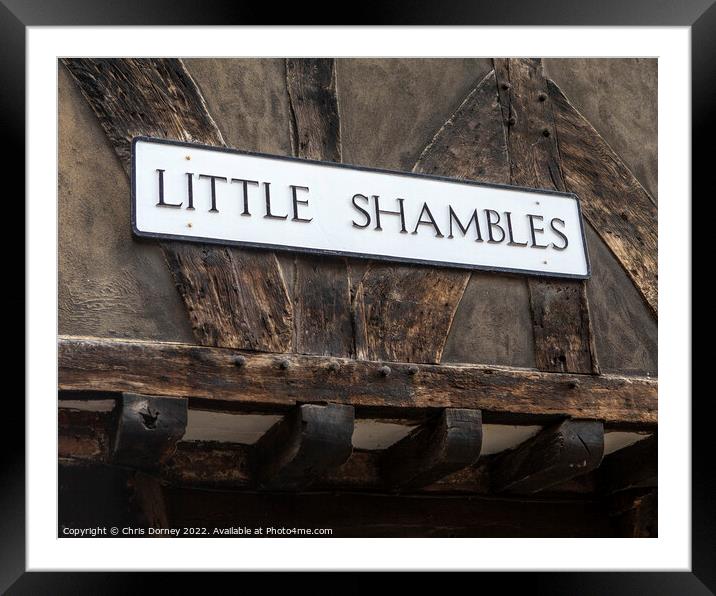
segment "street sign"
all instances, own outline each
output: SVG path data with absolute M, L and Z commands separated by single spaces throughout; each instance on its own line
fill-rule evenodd
M 254 153 L 137 136 L 132 142 L 132 226 L 137 236 L 345 256 L 463 268 L 502 271 L 554 277 L 585 278 L 591 276 L 579 200 L 574 194 L 507 186 Z

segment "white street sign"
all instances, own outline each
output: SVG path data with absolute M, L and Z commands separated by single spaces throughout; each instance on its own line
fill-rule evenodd
M 572 194 L 485 184 L 460 180 L 251 153 L 171 141 L 138 137 L 132 143 L 132 226 L 138 236 L 337 255 L 475 269 L 492 270 L 557 277 L 587 278 L 591 274 L 578 198 Z

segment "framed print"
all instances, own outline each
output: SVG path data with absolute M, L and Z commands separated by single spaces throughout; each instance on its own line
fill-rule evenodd
M 26 441 L 13 437 L 2 532 L 17 539 L 3 571 L 9 594 L 82 591 L 127 592 L 132 576 L 111 571 L 326 571 L 417 570 L 542 571 L 493 579 L 544 593 L 710 593 L 713 587 L 712 471 L 698 446 L 709 418 L 704 400 L 691 402 L 691 164 L 704 158 L 688 141 L 707 134 L 714 8 L 695 4 L 677 14 L 616 5 L 610 14 L 522 13 L 512 24 L 505 9 L 458 8 L 436 15 L 418 6 L 404 22 L 359 26 L 249 26 L 237 15 L 172 6 L 146 17 L 76 4 L 53 16 L 30 5 L 6 9 L 8 130 L 20 142 L 23 104 L 26 113 L 27 283 Z

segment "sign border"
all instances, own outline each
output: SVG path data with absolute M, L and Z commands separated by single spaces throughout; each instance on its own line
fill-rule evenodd
M 133 234 L 137 237 L 250 248 L 306 254 L 323 255 L 438 267 L 536 276 L 543 278 L 577 279 L 584 280 L 591 278 L 592 272 L 580 200 L 576 193 L 483 182 L 426 174 L 315 160 L 236 149 L 162 138 L 158 138 L 140 135 L 133 137 L 131 145 L 131 225 Z M 139 141 L 200 149 L 219 152 L 314 164 L 319 164 L 324 166 L 434 180 L 474 186 L 552 195 L 575 199 L 577 206 L 579 224 L 587 269 L 584 275 L 564 273 L 556 273 L 524 269 L 455 263 L 442 261 L 390 256 L 325 249 L 305 248 L 293 246 L 220 239 L 142 231 L 136 227 L 136 145 Z

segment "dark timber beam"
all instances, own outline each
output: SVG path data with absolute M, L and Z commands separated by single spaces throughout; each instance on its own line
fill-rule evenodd
M 294 284 L 291 290 L 294 312 L 294 352 L 349 357 L 354 353 L 349 272 L 344 258 L 302 255 L 297 253 L 294 257 Z M 335 60 L 324 58 L 288 58 L 286 62 L 286 81 L 289 100 L 293 152 L 296 157 L 341 163 L 341 143 L 336 81 Z
M 386 450 L 381 463 L 381 470 L 387 486 L 393 489 L 407 490 L 426 486 L 452 473 L 475 463 L 479 457 L 482 444 L 482 433 L 481 412 L 477 410 L 447 408 L 437 417 L 429 421 Z
M 568 190 L 578 194 L 584 215 L 620 263 L 656 316 L 658 311 L 658 209 L 653 199 L 617 154 L 570 102 L 554 82 L 548 81 L 549 96 L 553 107 L 564 179 Z
M 600 501 L 589 499 L 527 499 L 502 499 L 445 495 L 424 496 L 347 493 L 306 493 L 302 494 L 191 490 L 167 487 L 167 498 L 171 504 L 173 527 L 203 527 L 210 516 L 212 526 L 229 527 L 244 524 L 249 527 L 274 527 L 331 528 L 333 537 L 541 537 L 605 537 L 614 535 Z
M 657 488 L 621 491 L 607 498 L 607 511 L 619 536 L 627 538 L 658 538 L 658 492 Z
M 274 252 L 169 241 L 161 241 L 161 246 L 179 292 L 184 302 L 197 342 L 207 345 L 277 352 L 290 351 L 293 329 L 293 311 L 281 269 Z M 131 143 L 133 138 L 141 135 L 206 144 L 217 147 L 227 146 L 219 129 L 209 112 L 202 94 L 181 60 L 156 58 L 97 59 L 93 58 L 62 59 L 98 119 L 127 174 L 131 174 Z
M 512 451 L 506 453 L 497 459 L 492 474 L 493 489 L 497 492 L 509 492 L 534 493 L 566 481 L 576 476 L 588 473 L 598 467 L 602 459 L 604 447 L 603 423 L 596 421 L 567 420 L 544 430 Z
M 296 408 L 280 422 L 273 426 L 255 445 L 254 466 L 259 487 L 274 490 L 296 490 L 304 487 L 345 462 L 350 457 L 352 450 L 352 438 L 354 423 L 354 409 L 350 406 L 334 404 L 322 405 L 304 404 Z
M 497 86 L 505 124 L 510 161 L 511 181 L 513 185 L 552 190 L 566 191 L 552 107 L 548 92 L 547 82 L 543 75 L 541 59 L 495 59 L 494 64 Z M 528 281 L 532 313 L 537 369 L 554 372 L 599 373 L 590 321 L 585 281 L 554 280 L 530 277 Z
M 59 390 L 89 392 L 134 392 L 201 399 L 204 409 L 269 409 L 284 411 L 298 403 L 338 403 L 375 410 L 379 417 L 394 413 L 415 418 L 415 414 L 447 407 L 479 409 L 492 415 L 534 420 L 540 417 L 600 419 L 612 427 L 648 428 L 656 425 L 658 380 L 651 378 L 604 375 L 597 376 L 541 372 L 533 370 L 479 365 L 421 365 L 391 362 L 389 375 L 380 374 L 384 363 L 314 356 L 262 354 L 174 343 L 63 337 L 59 339 Z
M 153 396 L 124 393 L 121 399 L 111 456 L 112 462 L 140 469 L 154 469 L 159 467 L 163 461 L 173 453 L 177 443 L 185 433 L 187 421 L 187 400 L 182 398 Z
M 439 363 L 457 309 L 471 276 L 470 271 L 420 266 L 403 266 L 378 262 L 372 262 L 357 286 L 354 301 L 356 355 L 359 359 L 430 363 Z M 495 84 L 494 73 L 481 80 L 428 144 L 413 168 L 413 172 L 488 182 L 509 183 L 509 167 Z
M 630 489 L 652 488 L 657 486 L 658 476 L 657 435 L 653 435 L 632 445 L 607 456 L 600 468 L 600 482 L 602 490 L 608 494 Z
M 156 529 L 165 529 L 170 527 L 166 504 L 164 498 L 164 489 L 158 478 L 139 471 L 128 481 L 132 490 L 132 499 L 137 513 L 140 518 L 139 521 L 142 525 Z
M 180 441 L 175 451 L 154 474 L 164 486 L 191 486 L 222 490 L 256 490 L 256 479 L 252 464 L 254 445 L 208 441 Z M 108 464 L 109 458 L 104 446 L 109 443 L 110 427 L 104 420 L 112 418 L 112 412 L 90 412 L 60 406 L 59 411 L 59 459 L 69 464 Z M 385 478 L 381 472 L 383 452 L 371 450 L 354 450 L 346 462 L 333 469 L 309 487 L 309 491 L 359 491 L 386 492 Z M 415 490 L 414 494 L 490 494 L 490 473 L 492 461 L 500 455 L 481 455 L 476 463 L 449 474 L 433 483 Z M 597 491 L 597 472 L 577 477 L 539 494 L 540 498 L 548 494 L 568 494 L 579 495 L 592 494 Z

